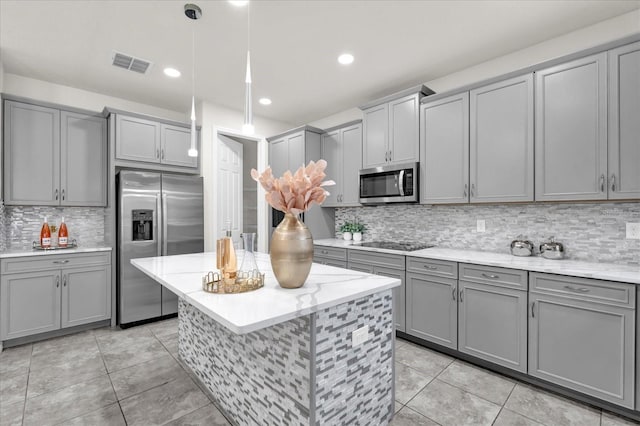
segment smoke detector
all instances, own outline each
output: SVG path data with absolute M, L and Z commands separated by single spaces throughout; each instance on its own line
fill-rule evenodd
M 200 19 L 202 15 L 202 10 L 197 5 L 193 4 L 185 4 L 184 8 L 184 12 L 186 16 L 190 19 L 195 20 Z

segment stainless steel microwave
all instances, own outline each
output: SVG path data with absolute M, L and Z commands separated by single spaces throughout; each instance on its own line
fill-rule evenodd
M 400 202 L 404 203 L 415 202 L 419 201 L 418 196 L 418 171 L 419 163 L 405 163 L 378 167 L 360 170 L 359 174 L 360 180 L 360 195 L 359 200 L 361 204 L 376 204 Z

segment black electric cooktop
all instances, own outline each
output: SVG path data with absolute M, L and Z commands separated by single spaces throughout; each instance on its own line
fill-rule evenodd
M 372 242 L 365 242 L 360 244 L 361 246 L 366 247 L 378 248 L 394 250 L 405 251 L 414 251 L 434 247 L 434 245 L 426 243 L 412 242 L 406 242 L 384 241 L 374 241 Z

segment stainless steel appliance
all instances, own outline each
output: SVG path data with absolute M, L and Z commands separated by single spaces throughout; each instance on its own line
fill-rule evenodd
M 376 204 L 400 202 L 406 203 L 419 201 L 418 196 L 418 163 L 404 163 L 395 165 L 378 167 L 360 170 L 359 174 L 360 178 L 360 203 L 365 204 Z
M 371 242 L 365 242 L 360 244 L 361 246 L 366 247 L 379 248 L 392 250 L 407 251 L 414 251 L 434 247 L 434 245 L 426 243 L 399 242 L 392 241 L 375 241 Z
M 167 315 L 177 313 L 177 297 L 131 265 L 130 260 L 136 258 L 202 252 L 204 248 L 203 178 L 162 173 L 129 171 L 119 171 L 118 179 L 118 321 L 121 326 Z

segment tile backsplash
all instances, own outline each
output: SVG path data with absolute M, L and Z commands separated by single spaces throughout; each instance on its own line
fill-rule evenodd
M 439 247 L 509 253 L 510 242 L 522 233 L 537 246 L 551 236 L 564 244 L 566 258 L 585 261 L 626 264 L 640 267 L 640 240 L 625 239 L 626 222 L 640 222 L 640 202 L 619 203 L 538 203 L 509 205 L 390 205 L 367 207 L 337 208 L 335 212 L 336 236 L 341 237 L 339 229 L 343 222 L 356 220 L 366 226 L 363 236 L 364 241 L 382 240 L 430 242 Z M 476 232 L 476 223 L 478 219 L 486 221 L 486 232 Z
M 93 247 L 105 245 L 105 208 L 93 207 L 62 207 L 40 206 L 0 206 L 0 250 L 7 250 L 32 249 L 32 241 L 38 241 L 40 234 L 40 230 L 45 216 L 48 217 L 49 224 L 59 225 L 62 216 L 64 216 L 68 229 L 70 239 L 75 239 L 80 247 Z

